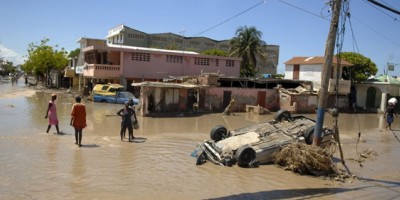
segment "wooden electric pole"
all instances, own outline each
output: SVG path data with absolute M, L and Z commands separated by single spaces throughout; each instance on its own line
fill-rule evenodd
M 324 120 L 325 110 L 327 105 L 328 93 L 329 80 L 331 76 L 333 55 L 335 47 L 336 38 L 339 22 L 339 18 L 342 0 L 332 0 L 332 15 L 330 27 L 330 31 L 329 31 L 326 43 L 325 52 L 324 58 L 325 60 L 323 67 L 321 81 L 321 87 L 319 91 L 318 99 L 318 103 L 316 124 L 314 132 L 313 146 L 317 146 L 320 144 L 322 131 Z

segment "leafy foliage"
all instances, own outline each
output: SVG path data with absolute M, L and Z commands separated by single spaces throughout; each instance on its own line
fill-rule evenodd
M 7 74 L 12 73 L 13 73 L 17 71 L 16 67 L 12 64 L 14 63 L 10 61 L 5 61 L 2 63 L 2 67 L 4 70 L 3 74 L 9 75 Z
M 241 67 L 241 76 L 251 77 L 255 76 L 256 71 L 255 67 L 257 66 L 257 57 L 266 58 L 266 53 L 263 47 L 267 44 L 261 40 L 262 33 L 256 29 L 257 28 L 253 26 L 249 27 L 245 26 L 243 27 L 239 27 L 236 31 L 236 36 L 230 40 L 231 49 L 230 50 L 230 56 L 238 56 L 242 58 Z
M 78 58 L 80 53 L 80 48 L 76 48 L 76 49 L 72 51 L 68 54 L 68 58 Z
M 283 74 L 272 74 L 272 77 L 275 78 L 282 78 L 283 79 L 285 75 Z
M 30 43 L 28 49 L 28 54 L 26 62 L 22 65 L 22 70 L 28 73 L 32 73 L 38 76 L 42 76 L 51 70 L 60 70 L 67 66 L 68 62 L 66 57 L 67 53 L 63 48 L 60 50 L 55 50 L 50 46 L 48 45 L 49 39 L 46 38 L 41 41 L 39 45 L 35 43 Z
M 354 66 L 349 67 L 345 67 L 343 70 L 343 78 L 346 80 L 351 80 L 352 83 L 358 83 L 367 80 L 371 75 L 375 75 L 377 73 L 378 69 L 375 63 L 370 60 L 372 59 L 363 56 L 363 55 L 353 52 L 343 52 L 339 54 L 336 56 L 347 61 L 353 64 Z
M 208 49 L 210 50 L 206 50 L 201 53 L 205 55 L 221 56 L 227 57 L 229 56 L 228 52 L 224 51 L 225 50 L 215 49 Z

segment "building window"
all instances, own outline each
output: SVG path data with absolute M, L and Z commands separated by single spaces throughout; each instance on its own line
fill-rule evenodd
M 143 40 L 144 38 L 144 36 L 143 35 L 133 34 L 129 33 L 131 34 L 128 34 L 128 38 L 137 39 Z
M 181 39 L 175 39 L 175 43 L 183 43 L 183 40 Z
M 229 45 L 222 44 L 221 46 L 220 44 L 220 48 L 227 49 L 229 49 Z
M 200 45 L 200 42 L 196 41 L 190 41 L 190 44 L 193 45 Z
M 165 42 L 167 41 L 167 38 L 158 36 L 152 36 L 152 40 L 156 41 L 160 41 Z
M 206 42 L 205 45 L 208 47 L 214 47 L 216 45 L 213 43 Z
M 205 66 L 209 66 L 209 58 L 195 58 L 195 63 L 193 64 L 198 65 Z
M 235 61 L 233 60 L 226 60 L 226 67 L 234 67 L 234 65 Z
M 167 54 L 166 61 L 166 62 L 175 63 L 181 63 L 183 62 L 183 58 L 182 56 L 168 55 Z
M 150 54 L 148 53 L 132 53 L 132 55 L 131 59 L 137 61 L 149 62 L 150 60 Z

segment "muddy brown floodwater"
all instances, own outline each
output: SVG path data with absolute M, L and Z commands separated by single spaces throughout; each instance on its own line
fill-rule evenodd
M 190 155 L 198 142 L 209 138 L 209 132 L 215 125 L 225 125 L 229 130 L 272 119 L 274 115 L 254 115 L 246 113 L 238 113 L 234 116 L 223 116 L 219 114 L 207 114 L 195 117 L 167 117 L 163 118 L 139 117 L 140 129 L 133 132 L 138 139 L 133 143 L 121 142 L 119 136 L 120 118 L 114 115 L 123 105 L 95 103 L 86 100 L 88 125 L 83 132 L 83 147 L 79 148 L 74 143 L 73 128 L 69 126 L 69 113 L 75 96 L 60 90 L 55 91 L 59 97 L 56 102 L 62 135 L 57 135 L 54 127 L 46 134 L 47 120 L 44 118 L 51 92 L 31 89 L 25 86 L 20 81 L 16 86 L 6 82 L 0 85 L 0 199 L 400 199 L 400 172 L 399 165 L 400 142 L 397 137 L 400 133 L 399 125 L 400 119 L 395 119 L 394 132 L 382 130 L 385 124 L 382 114 L 340 114 L 339 121 L 340 134 L 343 144 L 346 166 L 357 178 L 342 182 L 308 176 L 302 176 L 282 169 L 274 165 L 262 165 L 257 168 L 223 167 L 209 163 L 199 166 L 195 166 L 195 159 Z M 356 160 L 359 154 L 366 151 L 373 152 L 367 156 L 361 166 Z M 338 167 L 343 168 L 337 150 L 334 157 Z M 331 126 L 332 118 L 326 114 L 324 126 Z M 357 134 L 361 133 L 361 142 L 357 145 Z

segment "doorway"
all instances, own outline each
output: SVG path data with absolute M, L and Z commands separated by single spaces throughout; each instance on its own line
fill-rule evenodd
M 257 104 L 262 107 L 265 107 L 266 93 L 266 91 L 258 91 L 258 93 Z
M 224 91 L 223 96 L 223 100 L 222 109 L 225 109 L 229 104 L 231 100 L 231 98 L 232 92 L 230 91 Z
M 368 108 L 373 108 L 377 107 L 375 105 L 376 93 L 376 89 L 373 87 L 369 87 L 367 91 L 366 106 Z

